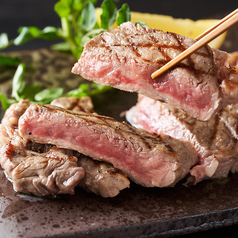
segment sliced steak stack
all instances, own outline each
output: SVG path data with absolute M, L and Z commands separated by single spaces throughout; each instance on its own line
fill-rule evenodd
M 196 183 L 208 177 L 217 178 L 228 176 L 229 171 L 235 172 L 238 168 L 238 146 L 237 135 L 238 115 L 237 111 L 238 105 L 232 106 L 222 109 L 219 115 L 214 115 L 209 121 L 201 121 L 188 115 L 184 112 L 169 105 L 140 95 L 139 98 L 138 103 L 127 112 L 126 117 L 129 122 L 136 127 L 145 129 L 148 131 L 159 134 L 164 133 L 173 137 L 184 141 L 191 142 L 198 153 L 199 157 L 197 165 L 192 168 L 190 172 L 191 176 L 189 181 Z
M 190 176 L 189 181 L 196 183 L 207 177 L 225 177 L 230 171 L 236 171 L 238 162 L 237 145 L 237 131 L 238 123 L 236 107 L 229 104 L 238 103 L 238 76 L 236 67 L 237 57 L 234 53 L 231 60 L 228 53 L 213 49 L 206 45 L 195 52 L 173 68 L 154 80 L 151 78 L 151 74 L 196 42 L 187 37 L 172 33 L 143 27 L 128 22 L 121 25 L 118 29 L 103 33 L 89 41 L 85 46 L 82 56 L 74 66 L 72 72 L 92 81 L 124 90 L 141 94 L 138 104 L 127 112 L 127 119 L 134 126 L 159 135 L 162 133 L 192 144 L 198 154 L 197 164 L 190 168 Z
M 130 183 L 125 174 L 117 170 L 111 165 L 105 162 L 96 161 L 75 151 L 60 149 L 50 144 L 41 144 L 22 138 L 18 132 L 18 121 L 20 117 L 30 105 L 29 100 L 22 100 L 18 103 L 13 105 L 7 110 L 0 126 L 0 163 L 7 176 L 13 184 L 15 190 L 23 193 L 32 194 L 39 196 L 56 195 L 64 193 L 73 194 L 76 186 L 80 186 L 87 190 L 104 197 L 114 197 L 122 190 L 129 187 Z M 53 101 L 52 103 L 64 107 L 78 111 L 93 111 L 93 105 L 90 97 L 85 97 L 80 99 L 76 98 L 61 98 Z
M 187 37 L 172 33 L 143 27 L 129 22 L 121 25 L 118 29 L 100 34 L 88 42 L 85 46 L 82 56 L 74 66 L 72 72 L 80 75 L 89 80 L 100 84 L 107 85 L 123 90 L 133 92 L 137 92 L 153 99 L 167 102 L 175 107 L 183 110 L 192 116 L 201 120 L 208 120 L 223 107 L 227 105 L 238 101 L 238 76 L 230 66 L 228 60 L 229 55 L 225 52 L 213 49 L 208 46 L 202 47 L 174 68 L 170 70 L 154 80 L 151 77 L 151 73 L 158 69 L 186 49 L 192 45 L 196 41 Z
M 157 135 L 129 126 L 128 124 L 119 122 L 111 118 L 90 113 L 69 111 L 55 106 L 47 105 L 43 106 L 32 104 L 21 117 L 19 120 L 19 133 L 23 138 L 40 143 L 47 143 L 56 145 L 59 147 L 78 151 L 83 154 L 91 157 L 96 160 L 101 160 L 113 164 L 114 167 L 122 171 L 138 184 L 149 187 L 158 187 L 173 186 L 178 181 L 188 174 L 189 170 L 197 161 L 197 155 L 191 145 L 172 138 L 166 135 Z
M 173 186 L 184 177 L 189 176 L 188 182 L 196 183 L 205 178 L 216 178 L 226 176 L 230 171 L 234 172 L 238 170 L 237 131 L 238 120 L 236 107 L 229 105 L 238 101 L 238 76 L 235 70 L 229 65 L 227 53 L 212 49 L 208 46 L 202 47 L 178 65 L 155 80 L 150 79 L 152 73 L 192 45 L 195 41 L 187 37 L 167 32 L 142 27 L 129 22 L 123 24 L 116 30 L 103 33 L 88 42 L 80 59 L 73 67 L 72 72 L 80 75 L 87 79 L 105 85 L 109 85 L 126 91 L 142 93 L 136 106 L 127 112 L 127 119 L 134 126 L 94 113 L 93 105 L 90 98 L 77 99 L 73 98 L 63 98 L 53 101 L 51 105 L 42 106 L 24 101 L 12 106 L 6 113 L 0 128 L 0 161 L 8 176 L 12 181 L 16 190 L 41 196 L 65 193 L 73 194 L 75 186 L 79 186 L 104 197 L 114 197 L 123 189 L 130 186 L 127 176 L 138 184 L 148 187 L 164 187 Z

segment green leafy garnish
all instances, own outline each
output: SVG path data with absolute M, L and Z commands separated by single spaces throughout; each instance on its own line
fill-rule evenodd
M 7 47 L 9 43 L 8 36 L 6 33 L 2 33 L 1 35 L 0 33 L 0 49 L 3 48 Z
M 107 86 L 100 85 L 93 82 L 90 86 L 91 86 L 91 88 L 86 84 L 81 84 L 78 89 L 73 90 L 67 93 L 67 96 L 70 97 L 79 97 L 87 96 L 92 97 L 98 94 L 104 93 L 105 92 L 111 89 L 111 87 Z
M 147 24 L 143 22 L 139 21 L 135 23 L 138 24 L 144 27 L 147 27 Z
M 26 85 L 23 75 L 24 69 L 25 69 L 25 65 L 24 64 L 20 64 L 17 69 L 14 75 L 12 85 L 13 85 L 12 90 L 12 94 L 10 95 L 18 101 L 21 99 L 21 96 L 24 89 Z
M 12 104 L 18 102 L 16 100 L 7 98 L 0 92 L 0 101 L 4 110 L 5 110 Z
M 112 0 L 105 0 L 102 4 L 101 6 L 102 10 L 101 19 L 101 26 L 103 29 L 107 29 L 115 22 L 117 13 L 117 8 L 115 4 Z
M 20 64 L 17 69 L 14 75 L 12 85 L 12 95 L 11 93 L 12 98 L 7 98 L 0 92 L 0 101 L 4 110 L 6 110 L 11 104 L 19 102 L 22 99 L 28 99 L 31 103 L 46 104 L 50 104 L 53 100 L 61 97 L 65 94 L 65 96 L 70 97 L 76 97 L 80 98 L 86 96 L 92 97 L 98 94 L 104 93 L 112 88 L 108 86 L 98 85 L 100 84 L 92 83 L 89 85 L 84 83 L 80 85 L 77 89 L 72 90 L 67 93 L 64 93 L 63 88 L 42 89 L 40 85 L 35 83 L 36 84 L 27 85 L 24 76 L 26 66 L 24 64 Z
M 101 19 L 101 24 L 96 22 L 96 13 L 94 4 L 98 1 L 94 0 L 60 0 L 55 5 L 54 9 L 61 19 L 61 28 L 57 28 L 52 26 L 48 26 L 43 29 L 42 30 L 34 26 L 26 27 L 20 27 L 18 30 L 19 34 L 16 38 L 9 41 L 7 34 L 5 33 L 0 34 L 0 50 L 8 47 L 12 45 L 21 45 L 35 39 L 53 40 L 58 39 L 63 39 L 65 42 L 53 45 L 53 48 L 58 50 L 71 51 L 76 58 L 79 58 L 82 52 L 84 45 L 91 39 L 102 32 L 108 30 L 110 26 L 117 22 L 117 25 L 130 20 L 130 10 L 128 4 L 123 4 L 117 15 L 117 7 L 113 0 L 104 0 L 101 5 L 102 10 Z
M 83 50 L 85 44 L 91 39 L 97 35 L 105 31 L 108 31 L 110 26 L 116 22 L 117 26 L 126 21 L 130 21 L 130 10 L 128 4 L 123 4 L 120 10 L 117 12 L 117 7 L 113 0 L 104 0 L 101 5 L 102 13 L 100 17 L 101 23 L 97 22 L 95 7 L 97 0 L 60 0 L 55 4 L 54 9 L 60 18 L 61 22 L 61 28 L 57 28 L 52 26 L 47 26 L 42 29 L 34 26 L 26 27 L 20 27 L 18 30 L 19 34 L 15 39 L 9 40 L 7 34 L 5 33 L 0 34 L 0 50 L 1 50 L 13 45 L 19 46 L 35 39 L 53 40 L 58 39 L 63 39 L 63 42 L 52 45 L 52 48 L 58 50 L 69 51 L 77 58 L 79 58 Z M 14 66 L 19 64 L 13 78 L 11 99 L 6 98 L 1 92 L 0 95 L 0 101 L 5 110 L 13 103 L 17 102 L 22 99 L 28 99 L 32 102 L 35 102 L 43 104 L 49 103 L 56 98 L 64 96 L 62 95 L 79 97 L 86 96 L 94 97 L 93 96 L 104 92 L 110 89 L 111 87 L 99 85 L 95 83 L 90 83 L 92 85 L 82 84 L 76 89 L 65 94 L 62 88 L 48 89 L 43 90 L 39 84 L 28 85 L 24 78 L 24 72 L 26 67 L 19 58 L 0 55 L 0 63 L 9 66 Z
M 118 26 L 122 24 L 124 22 L 130 21 L 131 17 L 130 10 L 129 6 L 127 4 L 123 4 L 121 8 L 118 12 L 117 23 Z
M 11 57 L 3 55 L 0 55 L 0 64 L 10 66 L 14 66 L 20 64 L 21 62 L 20 58 L 16 57 Z
M 80 23 L 84 31 L 89 31 L 93 29 L 96 23 L 96 14 L 94 5 L 89 1 L 87 3 L 86 1 L 84 8 L 82 10 L 81 16 Z
M 34 98 L 35 100 L 36 101 L 41 103 L 42 104 L 47 104 L 54 100 L 54 99 L 59 98 L 63 96 L 63 88 L 54 88 L 52 89 L 45 89 L 42 91 L 36 94 Z

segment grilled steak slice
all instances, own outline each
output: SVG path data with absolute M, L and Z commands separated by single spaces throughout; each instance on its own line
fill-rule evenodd
M 229 66 L 227 53 L 212 49 L 208 46 L 203 47 L 184 60 L 176 67 L 162 75 L 154 80 L 151 77 L 151 73 L 158 69 L 193 44 L 195 40 L 169 32 L 165 32 L 158 30 L 147 28 L 128 22 L 121 25 L 118 29 L 98 35 L 86 44 L 83 53 L 78 61 L 73 67 L 72 72 L 97 83 L 107 85 L 127 91 L 137 92 L 153 99 L 164 101 L 172 105 L 185 111 L 192 116 L 202 120 L 207 120 L 217 111 L 222 107 L 232 102 L 237 101 L 238 97 L 235 93 L 238 87 L 230 87 L 235 85 L 238 77 Z
M 230 67 L 234 67 L 238 68 L 238 51 L 231 53 L 229 59 L 229 64 L 232 66 Z
M 90 97 L 84 97 L 80 98 L 72 97 L 63 97 L 56 99 L 51 102 L 51 105 L 53 105 L 64 108 L 68 110 L 79 111 L 90 112 L 94 112 L 94 107 L 92 101 Z M 18 127 L 18 121 L 20 117 L 26 110 L 30 105 L 31 104 L 29 100 L 25 99 L 21 99 L 18 103 L 13 104 L 7 109 L 1 122 L 3 124 L 12 128 L 16 130 Z
M 80 167 L 83 167 L 85 174 L 84 178 L 80 181 L 79 186 L 87 190 L 103 197 L 114 197 L 119 194 L 120 191 L 130 186 L 130 182 L 125 174 L 115 169 L 112 165 L 102 161 L 96 161 L 89 157 L 78 153 L 77 156 L 79 158 L 78 163 Z M 51 102 L 51 105 L 57 106 L 62 108 L 76 112 L 82 111 L 85 112 L 94 112 L 94 107 L 92 101 L 90 97 L 74 98 L 76 97 L 62 97 Z
M 74 188 L 78 185 L 80 180 L 84 177 L 84 172 L 83 168 L 77 165 L 78 160 L 76 157 L 65 154 L 63 149 L 51 148 L 49 152 L 41 154 L 33 151 L 27 150 L 27 140 L 21 138 L 17 132 L 11 128 L 0 123 L 0 163 L 6 174 L 13 184 L 15 190 L 24 193 L 40 196 L 63 194 L 74 194 Z
M 85 174 L 84 178 L 80 181 L 79 186 L 87 190 L 106 198 L 107 197 L 114 197 L 119 194 L 120 191 L 126 188 L 129 188 L 130 184 L 130 182 L 125 174 L 120 171 L 116 169 L 111 165 L 105 162 L 101 161 L 96 161 L 92 159 L 91 158 L 81 154 L 79 157 L 79 161 L 78 162 L 79 166 L 83 168 L 85 170 Z
M 84 97 L 80 98 L 72 97 L 62 97 L 57 99 L 56 99 L 51 102 L 51 106 L 52 105 L 64 108 L 68 110 L 76 111 L 91 112 L 91 113 L 94 112 L 94 107 L 92 101 L 90 97 Z
M 215 178 L 223 177 L 227 176 L 230 170 L 234 172 L 237 170 L 238 158 L 237 148 L 238 142 L 224 122 L 220 119 L 218 115 L 213 116 L 209 121 L 200 121 L 190 116 L 184 112 L 164 103 L 140 95 L 138 103 L 127 112 L 126 117 L 131 124 L 139 128 L 143 128 L 154 133 L 164 133 L 180 140 L 191 142 L 198 153 L 199 159 L 196 166 L 191 169 L 190 173 L 194 183 L 201 181 L 202 179 L 210 177 Z M 225 110 L 224 108 L 221 113 Z
M 219 118 L 224 122 L 226 126 L 230 129 L 232 136 L 238 139 L 238 104 L 234 104 L 236 105 L 229 105 L 225 108 L 223 108 L 219 114 Z
M 29 100 L 25 99 L 24 101 L 23 99 L 19 101 L 19 103 L 12 104 L 6 111 L 2 120 L 2 124 L 3 124 L 10 127 L 11 128 L 16 130 L 18 127 L 18 121 L 20 117 L 25 111 L 29 106 L 30 104 Z
M 54 106 L 43 106 L 32 104 L 26 111 L 19 120 L 19 129 L 20 133 L 23 138 L 42 143 L 48 143 L 57 145 L 59 147 L 75 150 L 94 159 L 105 161 L 114 165 L 114 167 L 124 172 L 137 183 L 148 187 L 159 186 L 157 187 L 172 186 L 186 175 L 192 166 L 196 163 L 197 155 L 190 144 L 184 143 L 165 135 L 156 135 L 132 127 L 125 123 L 121 123 L 111 118 L 89 113 L 68 111 Z

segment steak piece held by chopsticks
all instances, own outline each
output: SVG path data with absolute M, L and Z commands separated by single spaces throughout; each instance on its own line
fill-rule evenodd
M 173 33 L 147 28 L 128 22 L 122 24 L 119 28 L 109 32 L 105 32 L 95 37 L 86 44 L 83 53 L 78 61 L 73 67 L 72 72 L 78 74 L 87 79 L 103 85 L 108 85 L 123 90 L 133 92 L 137 92 L 153 99 L 166 102 L 186 112 L 192 116 L 201 120 L 207 120 L 211 118 L 213 114 L 227 105 L 238 101 L 238 76 L 230 66 L 228 60 L 228 53 L 213 49 L 207 45 L 201 48 L 180 63 L 175 67 L 154 80 L 151 78 L 151 74 L 183 51 L 191 46 L 196 41 L 187 37 Z
M 191 176 L 189 180 L 195 183 L 207 178 L 217 178 L 226 177 L 230 171 L 234 172 L 238 171 L 238 138 L 237 134 L 238 116 L 238 105 L 229 105 L 221 110 L 219 114 L 214 115 L 209 121 L 201 121 L 188 115 L 188 114 L 169 105 L 149 98 L 141 95 L 139 95 L 138 103 L 127 112 L 126 117 L 129 122 L 134 126 L 148 131 L 152 133 L 163 133 L 178 139 L 192 143 L 192 144 L 198 153 L 199 158 L 196 165 L 190 170 Z
M 155 135 L 142 130 L 137 129 L 108 117 L 100 116 L 94 113 L 76 112 L 66 110 L 50 105 L 42 106 L 33 103 L 19 119 L 19 133 L 23 138 L 40 143 L 48 143 L 53 144 L 59 147 L 77 151 L 94 159 L 109 162 L 116 168 L 124 172 L 126 175 L 137 183 L 149 187 L 160 187 L 173 186 L 178 181 L 188 174 L 190 168 L 197 162 L 197 154 L 190 144 L 181 142 L 166 135 Z

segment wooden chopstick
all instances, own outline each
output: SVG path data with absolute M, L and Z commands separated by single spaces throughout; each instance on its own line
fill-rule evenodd
M 225 17 L 221 20 L 215 25 L 197 37 L 195 40 L 199 40 L 191 46 L 169 62 L 159 69 L 151 74 L 152 79 L 154 79 L 165 72 L 190 55 L 195 51 L 211 41 L 218 36 L 227 30 L 238 22 L 238 7 L 237 9 Z

